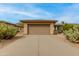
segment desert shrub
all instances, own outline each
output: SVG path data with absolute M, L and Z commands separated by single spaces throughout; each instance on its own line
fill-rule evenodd
M 67 38 L 69 40 L 73 42 L 79 42 L 79 25 L 77 24 L 69 24 L 67 25 L 68 24 L 64 25 L 66 27 L 64 28 L 63 26 L 64 30 L 63 31 Z M 69 26 L 68 27 L 68 25 L 69 25 Z
M 4 39 L 9 39 L 13 37 L 17 34 L 18 30 L 18 29 L 12 26 L 8 26 L 7 29 L 7 31 Z
M 68 30 L 72 28 L 73 28 L 74 24 L 64 24 L 63 26 L 63 30 Z
M 0 39 L 8 39 L 12 38 L 17 34 L 18 30 L 18 28 L 16 28 L 16 27 L 5 24 L 0 24 Z

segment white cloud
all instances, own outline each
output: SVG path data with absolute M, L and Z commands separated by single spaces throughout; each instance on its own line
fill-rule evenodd
M 59 14 L 61 15 L 57 18 L 60 22 L 63 21 L 64 21 L 68 23 L 79 23 L 79 4 L 72 4 L 72 5 L 64 9 L 62 14 Z
M 3 6 L 1 5 L 3 7 L 0 7 L 0 15 L 2 13 L 6 14 L 4 13 L 14 14 L 23 15 L 31 18 L 44 19 L 52 19 L 53 18 L 53 14 L 50 13 L 40 8 L 34 6 L 34 5 L 29 4 L 25 6 L 29 8 L 26 9 L 25 7 L 26 10 L 18 10 L 14 8 L 10 7 Z
M 54 15 L 51 13 L 41 8 L 37 7 L 36 8 L 36 4 L 25 4 L 25 6 L 26 6 L 28 10 L 26 11 L 30 12 L 35 15 L 38 15 L 38 18 L 44 18 L 42 19 L 48 18 L 46 19 L 51 19 L 56 15 Z
M 32 17 L 39 17 L 36 15 L 34 15 L 29 12 L 24 11 L 14 10 L 9 8 L 5 9 L 7 8 L 0 8 L 0 13 L 7 13 L 14 14 L 18 14 L 27 16 Z

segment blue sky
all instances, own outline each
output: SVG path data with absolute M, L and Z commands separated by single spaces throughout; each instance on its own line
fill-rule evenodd
M 0 20 L 4 20 L 12 23 L 16 23 L 20 21 L 18 20 L 31 20 L 35 19 L 39 20 L 37 19 L 50 20 L 58 20 L 58 22 L 65 21 L 63 22 L 70 23 L 79 23 L 79 4 L 77 3 L 36 3 L 38 4 L 34 3 L 36 4 L 32 3 L 4 3 L 2 4 L 1 2 L 0 7 Z

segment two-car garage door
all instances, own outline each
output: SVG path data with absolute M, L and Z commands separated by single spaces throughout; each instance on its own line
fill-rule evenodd
M 28 27 L 29 32 L 28 30 L 29 33 L 27 34 L 34 35 L 46 35 L 50 34 L 50 24 L 29 24 Z

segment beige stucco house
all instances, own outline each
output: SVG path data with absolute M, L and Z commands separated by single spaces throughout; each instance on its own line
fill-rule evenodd
M 23 21 L 24 26 L 23 24 L 24 28 L 23 26 L 24 34 L 25 35 L 50 35 L 54 34 L 54 31 L 55 27 L 54 26 L 57 21 L 55 20 L 21 20 L 22 23 Z
M 21 31 L 21 26 L 14 24 L 4 21 L 0 21 L 0 25 L 9 26 L 11 26 L 16 27 L 19 31 L 17 32 Z
M 0 25 L 4 25 L 13 26 L 17 28 L 21 28 L 19 27 L 21 26 L 14 24 L 4 21 L 0 21 Z

